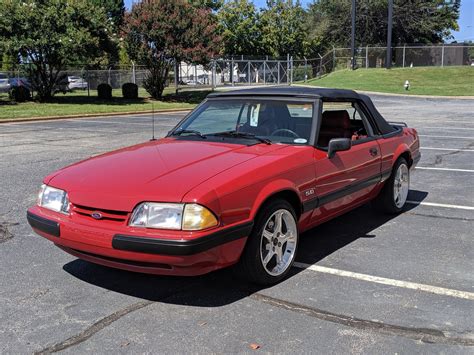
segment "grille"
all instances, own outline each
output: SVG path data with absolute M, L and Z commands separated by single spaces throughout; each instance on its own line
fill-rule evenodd
M 105 220 L 119 222 L 126 222 L 129 213 L 125 211 L 118 211 L 112 210 L 102 209 L 72 204 L 72 211 L 80 215 L 91 219 L 100 221 Z M 92 215 L 95 211 L 102 215 L 102 218 L 98 219 L 93 218 Z

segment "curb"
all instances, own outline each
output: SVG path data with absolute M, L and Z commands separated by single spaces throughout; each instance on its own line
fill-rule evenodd
M 157 114 L 168 113 L 181 112 L 186 113 L 191 111 L 191 109 L 162 109 L 153 111 L 152 110 L 142 111 L 120 112 L 107 113 L 85 114 L 80 114 L 60 116 L 55 116 L 33 117 L 29 118 L 9 119 L 0 119 L 0 124 L 7 123 L 35 122 L 38 121 L 60 120 L 69 119 L 94 118 L 107 117 L 121 116 L 134 115 L 145 115 L 153 113 Z
M 411 98 L 417 98 L 438 99 L 445 99 L 466 100 L 474 100 L 474 96 L 449 96 L 427 95 L 418 95 L 414 94 L 412 95 L 406 94 L 388 93 L 357 90 L 357 92 L 370 95 L 391 96 Z
M 405 94 L 391 93 L 381 92 L 377 92 L 361 90 L 349 89 L 357 92 L 370 95 L 391 96 L 399 97 L 416 98 L 422 98 L 441 99 L 445 99 L 468 100 L 474 100 L 474 96 L 448 96 L 426 95 L 420 95 L 412 94 L 414 95 Z M 311 85 L 297 84 L 293 84 L 293 86 L 296 86 L 312 88 L 329 88 L 327 87 L 315 86 Z

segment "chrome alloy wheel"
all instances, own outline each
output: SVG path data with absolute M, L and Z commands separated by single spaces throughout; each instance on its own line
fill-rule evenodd
M 295 219 L 291 213 L 285 209 L 281 209 L 274 212 L 268 219 L 264 226 L 261 238 L 260 253 L 260 257 L 264 268 L 267 273 L 273 276 L 278 276 L 284 273 L 291 264 L 295 256 L 297 241 L 297 227 Z
M 394 203 L 398 208 L 402 208 L 405 203 L 407 199 L 409 188 L 409 170 L 407 165 L 402 163 L 399 166 L 396 172 L 393 185 L 394 192 L 393 197 L 394 195 Z

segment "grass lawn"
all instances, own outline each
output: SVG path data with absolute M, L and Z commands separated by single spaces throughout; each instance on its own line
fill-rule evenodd
M 466 66 L 461 67 L 426 67 L 414 68 L 372 69 L 342 70 L 331 73 L 320 79 L 312 79 L 305 84 L 317 86 L 391 93 L 422 95 L 461 96 L 474 96 L 474 67 Z M 409 91 L 406 91 L 403 86 L 406 80 L 409 80 L 411 86 Z
M 128 100 L 121 98 L 121 89 L 113 90 L 113 100 L 98 100 L 96 91 L 90 91 L 90 98 L 85 91 L 75 91 L 64 95 L 60 93 L 56 95 L 51 102 L 45 103 L 32 102 L 20 103 L 12 103 L 8 101 L 8 96 L 4 94 L 0 94 L 0 120 L 7 119 L 69 115 L 84 114 L 93 114 L 123 112 L 136 112 L 152 110 L 153 106 L 155 110 L 170 109 L 187 109 L 195 107 L 210 91 L 181 91 L 176 96 L 173 89 L 166 89 L 162 100 L 158 101 L 149 99 L 147 92 L 140 88 L 139 94 L 140 98 L 136 100 Z

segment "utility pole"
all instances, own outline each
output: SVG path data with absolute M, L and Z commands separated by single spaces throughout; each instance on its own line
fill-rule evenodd
M 392 60 L 392 31 L 393 11 L 393 0 L 388 0 L 388 18 L 387 39 L 387 49 L 386 64 L 386 68 L 389 69 L 391 68 Z
M 355 55 L 355 34 L 356 14 L 356 0 L 352 0 L 351 21 L 352 24 L 351 29 L 351 69 L 355 71 L 355 64 L 356 60 Z

